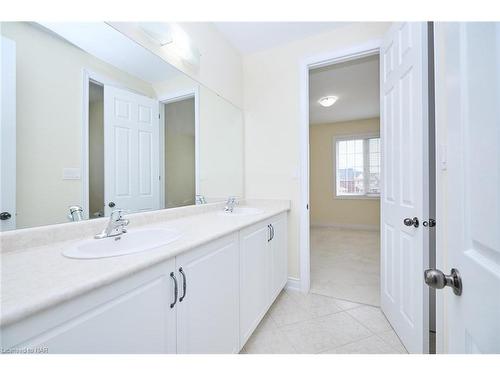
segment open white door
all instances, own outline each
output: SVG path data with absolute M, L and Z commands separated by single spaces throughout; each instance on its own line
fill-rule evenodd
M 1 115 L 0 142 L 0 153 L 1 157 L 0 166 L 0 231 L 3 231 L 16 229 L 16 47 L 15 42 L 5 37 L 1 37 L 1 103 L 0 107 Z
M 105 182 L 105 207 L 107 217 L 113 209 L 125 209 L 134 212 L 147 211 L 159 208 L 159 122 L 158 118 L 159 110 L 159 105 L 156 100 L 115 87 L 104 85 L 104 92 Z
M 427 220 L 428 208 L 428 163 L 427 142 L 428 132 L 427 109 L 427 35 L 425 23 L 404 23 L 393 25 L 385 37 L 380 51 L 381 87 L 381 142 L 382 146 L 381 243 L 381 308 L 405 346 L 410 353 L 428 353 L 428 289 L 423 281 L 423 272 L 428 264 L 428 230 L 422 227 L 422 221 Z M 418 218 L 419 225 L 413 225 L 413 218 Z
M 454 294 L 452 289 L 447 287 L 436 292 L 437 308 L 437 351 L 447 353 L 500 353 L 500 118 L 500 23 L 437 23 L 435 27 L 436 75 L 436 124 L 438 152 L 437 169 L 437 243 L 436 248 L 437 268 L 449 275 L 451 267 L 459 270 L 464 290 L 460 296 Z

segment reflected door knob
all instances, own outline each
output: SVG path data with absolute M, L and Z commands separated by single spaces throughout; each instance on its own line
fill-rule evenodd
M 109 202 L 108 206 L 111 208 L 115 207 L 115 203 L 111 201 L 112 202 Z
M 418 228 L 419 226 L 419 221 L 417 217 L 412 218 L 414 219 L 409 218 L 405 218 L 404 221 L 403 220 L 405 226 L 415 226 L 413 227 Z
M 8 220 L 12 217 L 10 213 L 8 212 L 1 212 L 0 215 L 0 220 Z

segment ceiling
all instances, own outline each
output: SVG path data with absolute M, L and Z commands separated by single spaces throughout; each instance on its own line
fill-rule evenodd
M 256 52 L 289 42 L 316 34 L 329 31 L 347 24 L 344 22 L 215 22 L 214 25 L 225 37 L 231 44 L 243 54 L 247 54 Z
M 379 55 L 374 55 L 317 69 L 310 71 L 309 92 L 310 124 L 322 124 L 376 117 L 380 116 L 379 93 Z M 323 107 L 319 105 L 318 100 L 323 97 L 329 95 L 338 96 L 337 102 L 329 107 Z

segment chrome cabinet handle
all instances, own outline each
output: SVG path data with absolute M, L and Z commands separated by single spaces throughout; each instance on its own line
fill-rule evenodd
M 275 233 L 274 228 L 275 227 L 271 224 L 270 223 L 271 233 L 271 239 L 269 240 L 273 240 L 274 238 Z
M 174 282 L 174 301 L 170 304 L 170 308 L 173 308 L 177 302 L 178 294 L 178 285 L 177 280 L 174 274 L 174 272 L 171 272 L 170 275 Z
M 272 238 L 271 237 L 271 232 L 272 234 L 271 230 L 271 226 L 269 223 L 268 226 L 267 225 L 269 231 L 269 235 L 267 241 L 268 242 L 270 242 Z
M 179 302 L 182 302 L 186 295 L 187 286 L 186 277 L 186 276 L 184 272 L 182 266 L 181 268 L 180 266 L 179 271 L 183 278 L 183 293 L 181 297 L 179 298 Z

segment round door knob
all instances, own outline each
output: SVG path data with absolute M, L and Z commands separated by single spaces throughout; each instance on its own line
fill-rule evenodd
M 404 221 L 403 220 L 405 226 L 415 226 L 413 227 L 418 228 L 419 224 L 419 221 L 417 217 L 412 218 L 414 219 L 409 218 L 405 218 Z
M 113 202 L 109 202 L 108 206 L 111 208 L 115 207 L 115 203 Z
M 0 220 L 8 220 L 13 216 L 8 212 L 1 212 L 0 215 Z

